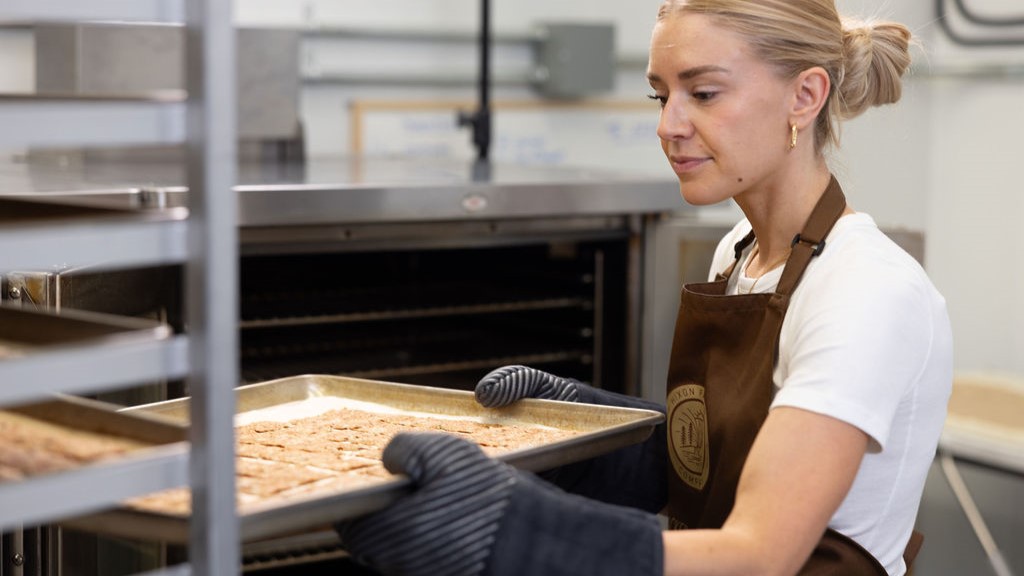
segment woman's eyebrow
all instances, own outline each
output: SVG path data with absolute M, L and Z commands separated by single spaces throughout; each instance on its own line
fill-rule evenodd
M 718 73 L 730 74 L 729 70 L 723 67 L 715 65 L 701 65 L 681 71 L 677 75 L 678 80 L 688 80 L 705 74 Z M 652 82 L 660 82 L 661 78 L 655 74 L 651 73 L 647 75 L 648 80 Z
M 688 69 L 681 72 L 676 76 L 681 80 L 687 80 L 701 75 L 715 73 L 723 73 L 728 74 L 729 70 L 723 67 L 715 65 L 704 65 Z

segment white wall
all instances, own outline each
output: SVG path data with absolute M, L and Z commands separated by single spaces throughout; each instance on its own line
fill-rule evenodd
M 929 259 L 931 273 L 949 300 L 956 335 L 957 367 L 986 371 L 1009 371 L 1024 375 L 1024 278 L 1017 234 L 1024 214 L 1024 180 L 1020 168 L 1024 163 L 1024 150 L 1020 139 L 1024 131 L 1024 114 L 1020 113 L 1024 95 L 1024 80 L 1008 81 L 936 81 L 932 122 L 936 129 L 930 152 L 931 189 L 928 226 L 933 257 Z
M 956 339 L 956 368 L 964 372 L 1005 372 L 1024 376 L 1024 306 L 1019 296 L 1024 290 L 1024 272 L 1020 267 L 1021 257 L 1014 250 L 1017 226 L 1024 215 L 1024 179 L 1018 167 L 1024 162 L 1024 108 L 1020 105 L 1024 98 L 1024 45 L 1010 48 L 956 46 L 940 29 L 928 9 L 907 15 L 924 43 L 919 75 L 910 81 L 926 94 L 925 138 L 920 142 L 927 158 L 923 176 L 928 186 L 919 206 L 927 234 L 927 269 L 948 301 Z M 1019 0 L 972 0 L 966 3 L 977 13 L 992 16 L 1004 15 L 1020 18 L 1024 13 Z M 954 18 L 954 29 L 970 38 L 1012 37 L 1024 39 L 1024 27 L 988 31 Z M 974 77 L 961 74 L 973 66 L 998 70 L 1016 69 L 1016 74 Z M 906 110 L 906 115 L 920 115 L 920 110 Z

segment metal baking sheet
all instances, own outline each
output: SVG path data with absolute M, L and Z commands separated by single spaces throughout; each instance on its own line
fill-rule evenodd
M 646 439 L 664 418 L 659 412 L 644 410 L 538 400 L 524 400 L 506 408 L 488 410 L 475 402 L 472 392 L 336 376 L 304 375 L 243 386 L 237 389 L 237 422 L 243 421 L 247 412 L 318 398 L 343 399 L 380 405 L 399 412 L 471 418 L 548 426 L 581 432 L 577 436 L 544 445 L 505 453 L 498 458 L 520 468 L 536 471 L 587 459 Z M 379 483 L 350 490 L 322 493 L 246 509 L 240 514 L 240 531 L 244 542 L 325 527 L 336 521 L 361 515 L 385 507 L 410 490 L 409 480 L 397 476 Z M 188 541 L 188 518 L 124 508 L 74 521 L 74 526 L 100 532 L 178 543 Z M 184 398 L 127 409 L 186 423 L 189 416 L 189 398 Z
M 114 191 L 94 190 L 92 194 L 78 194 L 71 192 L 40 195 L 6 195 L 0 191 L 0 231 L 18 233 L 23 230 L 49 226 L 55 228 L 68 225 L 88 225 L 101 226 L 115 224 L 182 220 L 188 215 L 188 209 L 182 206 L 164 207 L 160 210 L 139 210 L 142 205 L 139 188 L 118 191 L 123 195 L 127 195 L 127 200 L 109 196 Z
M 65 199 L 60 202 L 36 198 L 0 197 L 0 226 L 7 227 L 11 226 L 49 224 L 57 225 L 71 221 L 77 221 L 83 219 L 100 219 L 121 218 L 131 216 L 132 212 L 124 210 L 71 202 Z
M 34 403 L 4 407 L 0 410 L 67 428 L 70 435 L 80 432 L 88 432 L 135 441 L 145 446 L 127 453 L 120 458 L 144 457 L 148 449 L 182 442 L 181 450 L 186 450 L 187 430 L 186 426 L 140 412 L 131 414 L 121 412 L 116 405 L 68 395 L 59 395 L 51 399 Z M 70 472 L 73 468 L 52 473 L 57 474 Z
M 34 353 L 55 351 L 67 346 L 110 344 L 162 339 L 171 337 L 172 329 L 155 321 L 90 312 L 66 310 L 58 313 L 17 308 L 10 306 L 0 306 L 0 358 L 14 358 Z
M 187 441 L 188 430 L 186 426 L 166 419 L 152 416 L 144 412 L 126 412 L 116 405 L 75 396 L 57 395 L 53 399 L 21 405 L 4 407 L 3 410 L 77 430 L 126 438 L 146 444 L 157 445 Z

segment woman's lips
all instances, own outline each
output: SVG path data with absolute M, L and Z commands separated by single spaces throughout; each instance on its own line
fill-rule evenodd
M 684 173 L 691 172 L 699 168 L 712 159 L 705 157 L 700 157 L 678 156 L 674 155 L 669 157 L 670 162 L 676 173 Z

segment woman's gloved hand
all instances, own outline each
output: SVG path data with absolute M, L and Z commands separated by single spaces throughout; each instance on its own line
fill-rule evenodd
M 569 494 L 485 455 L 476 444 L 448 434 L 398 434 L 383 451 L 384 466 L 391 472 L 409 475 L 414 491 L 380 512 L 335 525 L 343 544 L 357 561 L 390 576 L 509 576 L 527 574 L 535 576 L 580 574 L 649 576 L 663 573 L 663 552 L 660 525 L 656 517 L 637 510 L 605 504 Z
M 561 377 L 530 367 L 518 365 L 509 365 L 495 369 L 482 378 L 477 384 L 474 391 L 476 400 L 484 407 L 501 407 L 509 405 L 523 398 L 537 398 L 652 410 L 665 412 L 664 405 L 638 398 L 599 389 L 574 379 Z
M 667 501 L 668 458 L 666 425 L 660 424 L 645 442 L 629 446 L 595 458 L 545 471 L 538 475 L 569 492 L 613 504 L 629 506 L 655 513 L 661 511 Z M 665 413 L 665 407 L 655 402 L 599 389 L 573 379 L 556 376 L 534 368 L 511 364 L 494 370 L 480 380 L 475 389 L 475 398 L 484 407 L 504 407 L 524 398 L 536 398 L 650 410 Z
M 535 398 L 566 401 L 579 401 L 579 387 L 583 384 L 575 380 L 559 377 L 537 369 L 518 365 L 510 365 L 495 369 L 479 381 L 475 388 L 475 398 L 483 407 L 504 407 L 524 398 Z

